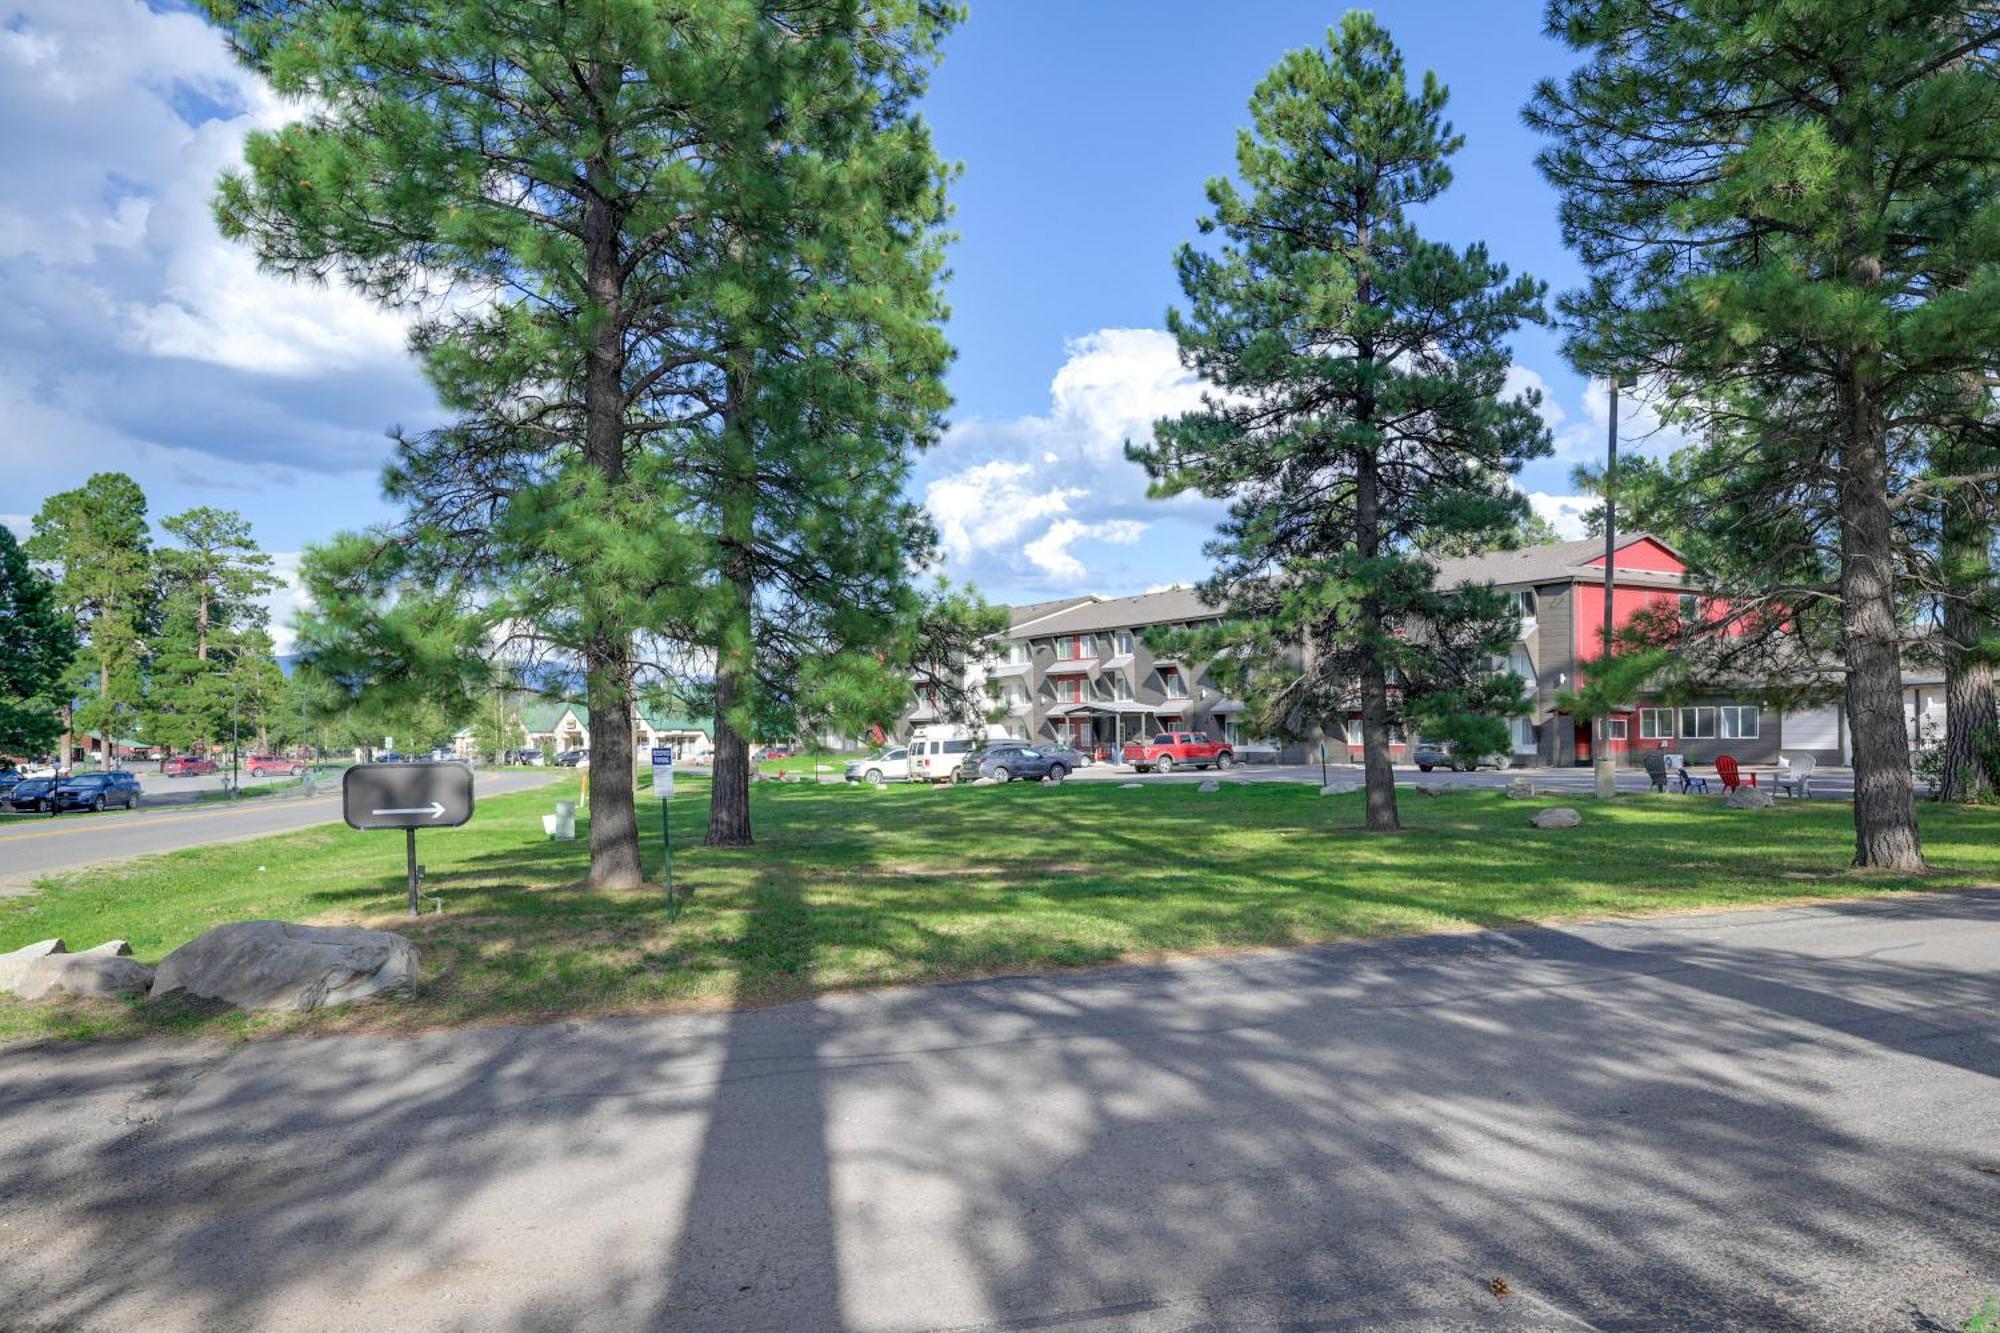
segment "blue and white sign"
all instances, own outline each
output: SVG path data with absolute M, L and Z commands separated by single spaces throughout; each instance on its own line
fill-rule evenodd
M 671 746 L 656 746 L 651 749 L 651 759 L 653 775 L 653 796 L 664 800 L 672 797 L 674 790 L 673 753 Z

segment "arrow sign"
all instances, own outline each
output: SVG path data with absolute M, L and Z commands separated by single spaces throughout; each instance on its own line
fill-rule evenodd
M 446 809 L 443 803 L 434 801 L 429 806 L 401 809 L 375 809 L 371 813 L 377 816 L 410 815 L 427 814 L 429 819 L 434 821 L 443 815 Z
M 348 768 L 342 780 L 343 816 L 347 825 L 359 829 L 447 828 L 462 825 L 472 817 L 474 798 L 473 772 L 462 764 L 447 763 L 361 764 Z

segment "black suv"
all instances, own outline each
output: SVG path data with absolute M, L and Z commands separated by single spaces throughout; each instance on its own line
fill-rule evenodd
M 49 813 L 55 814 L 72 809 L 101 811 L 113 805 L 132 810 L 140 800 L 140 784 L 135 775 L 121 770 L 76 775 L 57 783 L 49 795 Z

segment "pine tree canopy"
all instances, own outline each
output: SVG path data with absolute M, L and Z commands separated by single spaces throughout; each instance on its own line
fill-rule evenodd
M 1201 410 L 1157 423 L 1152 443 L 1128 451 L 1149 470 L 1159 496 L 1192 490 L 1229 501 L 1229 515 L 1209 549 L 1219 570 L 1205 590 L 1233 619 L 1205 648 L 1220 655 L 1210 670 L 1247 700 L 1249 725 L 1274 733 L 1360 709 L 1369 764 L 1370 828 L 1396 827 L 1387 731 L 1401 713 L 1518 712 L 1520 681 L 1490 676 L 1490 656 L 1512 642 L 1514 620 L 1487 590 L 1437 590 L 1422 552 L 1436 542 L 1503 541 L 1528 512 L 1510 477 L 1550 447 L 1532 395 L 1507 395 L 1508 335 L 1523 322 L 1542 319 L 1540 283 L 1510 274 L 1478 244 L 1458 250 L 1420 236 L 1410 214 L 1450 185 L 1449 159 L 1463 141 L 1444 120 L 1445 89 L 1429 74 L 1412 90 L 1396 47 L 1368 14 L 1352 13 L 1319 49 L 1288 53 L 1255 90 L 1236 156 L 1240 183 L 1218 178 L 1207 190 L 1213 211 L 1200 226 L 1220 244 L 1183 247 L 1176 262 L 1189 309 L 1168 314 L 1186 365 L 1213 387 Z

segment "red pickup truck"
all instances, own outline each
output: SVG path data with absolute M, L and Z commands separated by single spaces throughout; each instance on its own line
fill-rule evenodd
M 1178 766 L 1230 768 L 1234 761 L 1233 751 L 1227 743 L 1214 741 L 1204 733 L 1177 732 L 1157 734 L 1150 742 L 1135 741 L 1126 743 L 1122 755 L 1123 761 L 1134 766 L 1140 772 L 1170 772 Z

